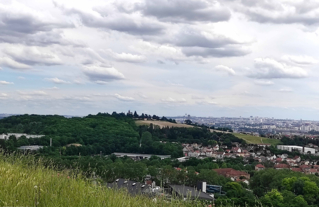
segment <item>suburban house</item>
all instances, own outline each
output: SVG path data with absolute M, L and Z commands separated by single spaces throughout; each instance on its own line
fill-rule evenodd
M 242 171 L 238 171 L 231 168 L 223 168 L 219 169 L 214 169 L 218 174 L 228 178 L 231 178 L 233 180 L 241 179 L 241 177 L 245 177 L 245 179 L 250 179 L 250 175 L 247 173 Z
M 289 169 L 289 165 L 285 164 L 277 164 L 273 167 L 277 170 L 284 169 Z
M 265 168 L 266 167 L 261 164 L 257 164 L 255 167 L 256 172 L 257 171 L 264 170 Z

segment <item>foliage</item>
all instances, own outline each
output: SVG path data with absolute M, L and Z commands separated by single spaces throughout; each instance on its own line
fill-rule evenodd
M 91 179 L 82 178 L 81 174 L 77 174 L 72 171 L 57 171 L 44 167 L 41 160 L 38 160 L 31 157 L 6 157 L 0 156 L 0 206 L 31 206 L 46 207 L 67 206 L 71 207 L 86 206 L 94 206 L 99 207 L 130 206 L 134 207 L 147 206 L 203 206 L 200 202 L 196 201 L 192 202 L 184 202 L 180 200 L 176 200 L 166 201 L 159 197 L 156 202 L 145 196 L 129 196 L 127 192 L 122 190 L 107 189 L 104 184 L 97 181 L 96 185 L 93 184 Z

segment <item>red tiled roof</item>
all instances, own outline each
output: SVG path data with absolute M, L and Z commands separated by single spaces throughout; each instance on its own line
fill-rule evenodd
M 241 171 L 238 171 L 231 168 L 223 168 L 221 169 L 214 169 L 214 171 L 216 171 L 219 175 L 228 176 L 226 175 L 231 176 L 245 176 L 249 177 L 249 174 L 245 172 Z
M 291 168 L 292 171 L 297 172 L 302 172 L 302 169 L 300 168 Z
M 287 169 L 290 167 L 286 164 L 277 164 L 273 167 L 276 169 L 279 168 L 280 169 L 285 168 L 283 169 Z
M 311 168 L 311 166 L 307 165 L 303 165 L 299 166 L 299 168 Z
M 256 167 L 261 168 L 266 168 L 261 164 L 257 164 Z

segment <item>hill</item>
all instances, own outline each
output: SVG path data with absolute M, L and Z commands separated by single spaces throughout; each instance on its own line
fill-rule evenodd
M 177 200 L 169 202 L 158 198 L 155 203 L 151 198 L 140 196 L 130 196 L 127 192 L 103 187 L 105 184 L 97 182 L 94 186 L 91 179 L 82 179 L 80 175 L 75 175 L 70 171 L 64 171 L 60 172 L 50 169 L 45 168 L 40 161 L 35 160 L 31 157 L 12 157 L 6 158 L 0 154 L 0 206 L 41 206 L 49 207 L 66 206 L 70 207 L 89 206 L 99 207 L 100 206 L 107 207 L 129 206 L 133 207 L 148 206 L 183 206 L 192 205 Z
M 280 144 L 280 140 L 275 139 L 271 139 L 267 138 L 254 136 L 245 134 L 237 133 L 233 133 L 233 135 L 239 138 L 244 140 L 249 144 L 267 144 L 276 145 Z

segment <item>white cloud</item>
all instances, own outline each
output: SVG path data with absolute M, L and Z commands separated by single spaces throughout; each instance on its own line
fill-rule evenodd
M 175 22 L 190 22 L 195 21 L 202 22 L 200 21 L 209 22 L 214 22 L 225 21 L 229 20 L 231 14 L 228 8 L 227 8 L 222 5 L 217 1 L 201 0 L 186 0 L 188 1 L 180 0 L 172 0 L 168 1 L 158 0 L 154 0 L 150 1 L 146 0 L 136 6 L 135 9 L 141 10 L 144 15 L 153 16 L 157 18 L 162 21 Z
M 145 95 L 146 94 L 138 93 L 138 97 L 139 96 L 144 99 L 147 99 L 149 97 Z
M 316 25 L 319 23 L 319 2 L 316 0 L 286 0 L 282 1 L 272 0 L 260 0 L 256 1 L 252 0 L 237 0 L 235 4 L 233 4 L 233 8 L 237 11 L 242 13 L 246 15 L 249 20 L 261 23 L 286 24 L 292 24 L 297 23 L 305 25 L 305 26 Z
M 187 100 L 183 98 L 179 99 L 175 99 L 170 97 L 163 99 L 161 99 L 162 102 L 167 103 L 183 103 L 187 102 Z
M 84 73 L 91 81 L 99 83 L 104 83 L 116 80 L 121 80 L 125 78 L 123 74 L 116 69 L 112 67 L 111 67 L 91 66 L 89 67 L 84 67 L 83 73 L 84 71 Z
M 58 65 L 62 64 L 62 62 L 60 58 L 55 54 L 43 48 L 35 47 L 27 47 L 20 45 L 14 45 L 16 46 L 12 46 L 5 48 L 3 52 L 12 59 L 20 64 L 29 65 L 44 65 L 48 66 L 53 65 Z
M 30 96 L 44 96 L 48 95 L 46 92 L 42 91 L 33 91 L 27 92 L 23 91 L 19 91 L 17 92 L 21 95 Z
M 13 69 L 30 69 L 31 67 L 25 64 L 17 62 L 14 60 L 8 57 L 0 57 L 0 64 L 1 66 L 5 66 Z
M 256 80 L 253 82 L 257 85 L 261 85 L 266 86 L 274 85 L 274 82 L 267 80 Z
M 281 58 L 281 59 L 288 62 L 301 65 L 309 65 L 318 63 L 318 59 L 317 61 L 315 58 L 308 56 L 296 56 L 286 55 Z
M 290 88 L 283 88 L 279 90 L 279 92 L 288 93 L 290 93 L 294 91 Z
M 13 82 L 1 81 L 0 80 L 0 85 L 10 85 L 15 84 Z
M 5 98 L 9 96 L 5 93 L 0 93 L 0 98 Z
M 200 100 L 205 99 L 205 97 L 200 95 L 192 95 L 192 97 L 191 98 L 195 100 Z
M 217 102 L 213 101 L 202 100 L 200 101 L 196 101 L 197 104 L 211 105 L 217 105 Z
M 40 45 L 59 44 L 60 41 L 64 41 L 62 35 L 58 32 L 53 30 L 70 27 L 74 27 L 72 23 L 70 23 L 64 18 L 59 15 L 52 15 L 46 10 L 38 10 L 32 9 L 28 6 L 24 4 L 26 2 L 20 3 L 17 1 L 13 1 L 3 2 L 3 0 L 0 4 L 0 32 L 0 42 L 13 43 L 23 43 L 27 45 Z
M 308 75 L 307 71 L 302 68 L 288 65 L 285 63 L 279 62 L 273 59 L 269 58 L 259 58 L 255 59 L 255 67 L 253 71 L 252 69 L 248 75 L 248 77 L 260 79 L 273 79 L 288 78 L 293 79 L 304 78 L 308 77 Z
M 65 81 L 61 79 L 57 78 L 46 78 L 45 80 L 58 84 L 66 84 L 70 82 L 66 81 Z
M 145 62 L 146 58 L 144 56 L 140 55 L 136 55 L 128 53 L 116 53 L 111 50 L 106 50 L 105 53 L 115 60 L 120 62 L 124 62 L 137 63 Z
M 54 87 L 48 88 L 46 89 L 51 90 L 58 90 L 59 88 L 55 86 Z
M 25 77 L 21 76 L 19 76 L 18 79 L 23 80 L 25 80 Z
M 118 99 L 118 100 L 125 101 L 134 101 L 134 98 L 120 95 L 118 94 L 114 94 L 114 97 Z
M 232 76 L 237 74 L 236 73 L 233 69 L 223 65 L 218 65 L 214 68 L 218 71 L 226 72 L 228 75 Z

